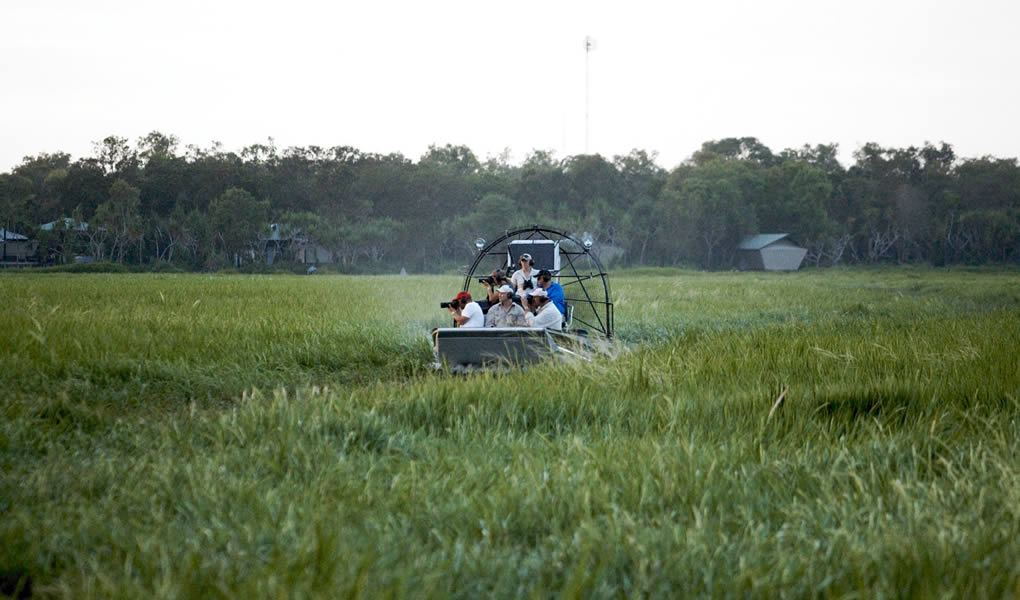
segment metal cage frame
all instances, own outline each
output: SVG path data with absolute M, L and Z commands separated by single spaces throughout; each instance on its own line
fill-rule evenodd
M 556 242 L 567 240 L 573 243 L 579 250 L 565 248 L 560 244 L 561 267 L 556 276 L 564 290 L 566 303 L 585 303 L 591 306 L 596 323 L 590 323 L 578 317 L 573 317 L 592 331 L 596 331 L 610 339 L 613 334 L 614 323 L 613 306 L 607 273 L 595 253 L 588 247 L 565 231 L 542 225 L 535 224 L 530 226 L 512 230 L 507 230 L 498 238 L 479 249 L 465 276 L 463 287 L 463 291 L 468 291 L 471 284 L 475 279 L 475 272 L 480 263 L 488 257 L 509 256 L 509 243 L 513 241 L 544 239 Z M 586 255 L 595 265 L 597 272 L 580 273 L 574 259 Z M 593 298 L 588 286 L 601 285 L 605 296 L 605 301 Z M 507 276 L 511 275 L 513 271 L 509 269 Z

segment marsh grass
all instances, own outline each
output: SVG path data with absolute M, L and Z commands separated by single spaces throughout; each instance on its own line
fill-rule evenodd
M 451 377 L 428 372 L 427 328 L 447 322 L 434 304 L 449 295 L 449 278 L 142 275 L 0 276 L 11 309 L 1 318 L 17 340 L 3 354 L 4 417 L 0 431 L 0 575 L 31 577 L 35 595 L 65 597 L 615 597 L 619 596 L 1008 597 L 1020 595 L 1020 368 L 1020 302 L 1015 271 L 959 272 L 906 269 L 761 275 L 647 271 L 617 277 L 618 357 L 589 364 L 549 364 L 522 373 Z

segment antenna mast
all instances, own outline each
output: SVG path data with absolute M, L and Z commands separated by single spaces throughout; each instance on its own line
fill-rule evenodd
M 584 41 L 585 55 L 585 137 L 584 152 L 588 155 L 589 147 L 589 71 L 589 52 L 595 48 L 595 41 L 591 36 L 586 36 Z

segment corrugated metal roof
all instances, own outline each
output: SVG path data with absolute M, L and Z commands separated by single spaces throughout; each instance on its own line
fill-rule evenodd
M 4 228 L 0 228 L 0 240 L 6 239 L 8 241 L 16 241 L 26 240 L 30 239 L 26 236 L 12 231 L 5 230 Z
M 88 231 L 88 223 L 83 221 L 76 224 L 72 218 L 66 217 L 64 219 L 60 219 L 43 224 L 39 228 L 40 230 L 51 231 L 58 227 L 61 230 Z
M 789 236 L 787 233 L 782 233 L 778 234 L 760 234 L 744 238 L 737 247 L 741 250 L 758 250 Z

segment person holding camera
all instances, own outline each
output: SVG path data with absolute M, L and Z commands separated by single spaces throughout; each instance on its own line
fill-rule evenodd
M 479 328 L 484 327 L 485 323 L 484 315 L 481 308 L 478 303 L 473 301 L 470 294 L 465 291 L 460 291 L 450 303 L 442 303 L 441 306 L 447 308 L 450 312 L 455 322 L 457 327 L 475 327 Z
M 489 309 L 499 303 L 500 299 L 498 290 L 501 286 L 510 284 L 503 271 L 499 269 L 495 269 L 489 276 L 478 280 L 481 283 L 487 288 L 487 297 L 488 303 L 486 309 Z
M 534 271 L 534 261 L 529 253 L 523 253 L 520 257 L 519 262 L 520 268 L 514 272 L 511 278 L 511 285 L 519 296 L 524 298 L 528 291 L 537 287 Z
M 528 326 L 526 320 L 524 311 L 521 306 L 513 302 L 514 290 L 509 284 L 505 284 L 497 290 L 499 299 L 498 303 L 490 307 L 486 317 L 486 327 L 524 327 Z
M 543 328 L 557 330 L 562 330 L 563 319 L 562 315 L 554 304 L 549 299 L 548 294 L 545 289 L 539 287 L 528 294 L 528 304 L 532 309 L 525 315 L 527 326 L 534 328 Z

